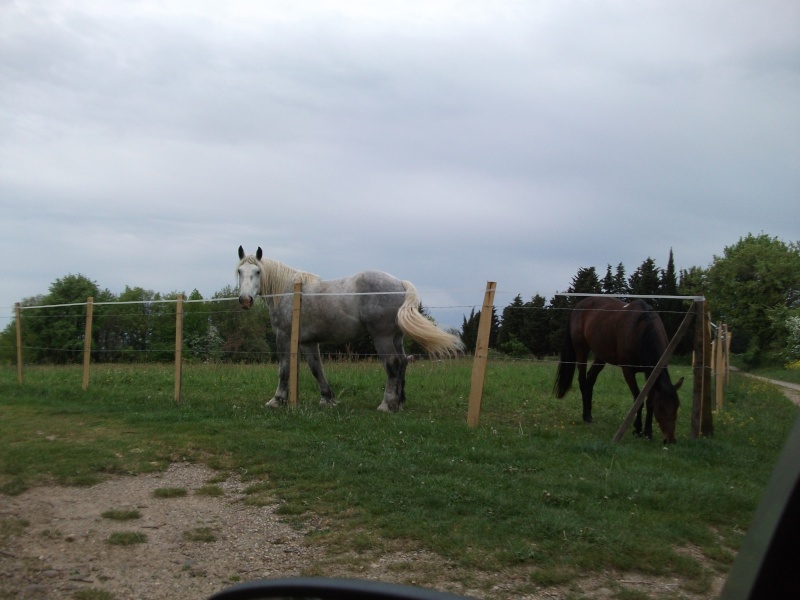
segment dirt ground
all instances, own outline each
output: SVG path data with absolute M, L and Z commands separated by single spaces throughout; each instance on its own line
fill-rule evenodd
M 724 579 L 715 580 L 712 594 L 700 596 L 683 592 L 680 580 L 647 578 L 634 574 L 609 574 L 602 578 L 588 578 L 565 587 L 521 593 L 526 587 L 524 574 L 465 574 L 435 555 L 419 552 L 392 552 L 363 561 L 333 561 L 307 535 L 321 524 L 308 523 L 305 530 L 296 530 L 276 515 L 277 504 L 255 507 L 242 502 L 244 485 L 234 477 L 218 485 L 226 491 L 222 497 L 196 494 L 216 474 L 204 466 L 185 463 L 172 465 L 165 473 L 113 478 L 90 488 L 60 487 L 38 487 L 15 497 L 1 497 L 0 516 L 0 572 L 0 599 L 26 600 L 84 598 L 94 600 L 199 600 L 236 583 L 264 578 L 316 575 L 358 578 L 418 585 L 480 598 L 550 599 L 568 596 L 597 599 L 612 598 L 621 586 L 654 597 L 695 599 L 716 597 Z M 114 532 L 144 532 L 147 541 L 124 547 L 107 542 Z M 123 522 L 102 517 L 108 510 L 137 510 L 141 518 Z M 188 493 L 183 497 L 160 498 L 153 495 L 157 488 L 185 488 Z M 199 530 L 213 533 L 214 541 L 187 540 L 184 534 Z M 441 564 L 437 580 L 431 580 L 430 564 Z M 107 592 L 107 596 L 89 596 L 87 590 Z M 418 582 L 415 577 L 415 565 L 421 565 Z
M 725 578 L 716 575 L 710 594 L 697 596 L 682 590 L 680 581 L 669 579 L 647 579 L 635 574 L 612 574 L 573 583 L 563 588 L 550 588 L 523 595 L 525 576 L 462 573 L 436 556 L 417 552 L 393 552 L 365 561 L 332 561 L 310 535 L 322 523 L 307 522 L 304 530 L 295 529 L 276 514 L 277 502 L 260 507 L 243 503 L 245 485 L 236 476 L 216 485 L 224 490 L 222 497 L 197 494 L 216 474 L 204 466 L 181 462 L 158 474 L 113 478 L 89 488 L 37 487 L 14 497 L 0 496 L 0 599 L 24 600 L 86 598 L 125 600 L 199 600 L 236 583 L 255 579 L 312 575 L 350 577 L 415 584 L 415 564 L 426 566 L 419 570 L 421 585 L 480 598 L 553 599 L 567 596 L 597 599 L 613 598 L 621 587 L 647 596 L 692 599 L 717 597 Z M 113 532 L 145 532 L 146 542 L 127 546 L 113 545 L 108 541 Z M 101 516 L 108 510 L 137 510 L 141 518 L 123 522 Z M 160 498 L 153 495 L 157 488 L 185 488 L 188 493 L 183 497 Z M 187 540 L 186 534 L 199 531 L 212 534 L 213 541 Z M 800 390 L 785 387 L 787 396 L 800 405 Z M 441 564 L 438 580 L 431 581 L 431 564 Z M 89 596 L 84 590 L 106 591 L 110 596 Z

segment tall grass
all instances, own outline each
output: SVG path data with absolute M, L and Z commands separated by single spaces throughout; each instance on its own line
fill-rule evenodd
M 10 368 L 0 373 L 0 490 L 9 494 L 48 481 L 87 486 L 109 474 L 157 471 L 175 460 L 199 461 L 268 486 L 283 499 L 282 513 L 299 522 L 314 513 L 331 525 L 317 536 L 335 552 L 373 552 L 387 540 L 432 551 L 459 565 L 480 570 L 525 569 L 532 582 L 549 583 L 578 574 L 616 570 L 678 576 L 702 590 L 709 583 L 709 566 L 724 572 L 730 564 L 798 410 L 770 385 L 733 376 L 723 412 L 716 414 L 714 438 L 689 440 L 690 395 L 683 391 L 676 445 L 668 447 L 627 436 L 620 445 L 610 442 L 632 401 L 619 371 L 609 366 L 595 385 L 594 425 L 583 424 L 577 390 L 556 401 L 551 392 L 556 366 L 548 362 L 489 361 L 480 426 L 466 426 L 471 360 L 413 363 L 408 369 L 407 408 L 395 416 L 377 412 L 385 379 L 379 363 L 327 363 L 326 370 L 339 399 L 336 408 L 321 408 L 314 381 L 305 369 L 302 374 L 299 406 L 269 411 L 263 404 L 273 395 L 277 376 L 275 366 L 187 365 L 184 375 L 184 398 L 179 405 L 172 401 L 172 368 L 161 366 L 94 366 L 90 389 L 82 393 L 79 368 L 31 368 L 22 387 Z M 702 562 L 681 551 L 686 548 L 700 549 L 706 560 Z M 690 373 L 678 367 L 672 378 Z

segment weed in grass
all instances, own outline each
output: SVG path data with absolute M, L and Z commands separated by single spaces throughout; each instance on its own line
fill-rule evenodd
M 188 530 L 183 532 L 182 536 L 184 540 L 195 542 L 214 542 L 217 538 L 213 530 L 207 527 L 201 527 Z
M 112 545 L 127 546 L 147 542 L 147 537 L 144 533 L 132 531 L 127 531 L 123 532 L 114 532 L 108 537 L 107 542 Z
M 208 485 L 215 484 L 226 482 L 229 477 L 228 473 L 221 472 L 211 477 L 207 482 Z M 213 460 L 210 462 L 214 462 L 218 464 L 218 461 Z M 212 466 L 213 469 L 217 467 Z
M 62 532 L 59 530 L 44 529 L 46 530 L 41 531 L 40 536 L 46 539 L 55 539 L 53 540 L 61 539 L 63 536 Z
M 244 491 L 245 497 L 243 501 L 245 505 L 258 507 L 274 505 L 276 501 L 273 491 L 266 482 L 260 482 L 248 486 Z
M 170 487 L 168 488 L 158 488 L 154 490 L 153 495 L 158 498 L 170 498 L 185 497 L 187 494 L 187 490 L 184 488 L 176 488 Z
M 196 490 L 195 494 L 202 496 L 215 497 L 219 497 L 224 496 L 225 492 L 220 486 L 216 485 L 206 485 Z
M 101 517 L 112 520 L 121 521 L 135 520 L 141 518 L 141 515 L 139 511 L 134 509 L 113 509 L 101 513 Z

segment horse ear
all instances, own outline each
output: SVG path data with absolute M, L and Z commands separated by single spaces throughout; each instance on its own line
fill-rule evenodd
M 682 385 L 684 381 L 684 377 L 681 377 L 673 386 L 675 391 L 677 392 Z
M 238 255 L 240 260 L 244 258 L 245 254 L 242 246 L 240 245 L 238 249 Z
M 261 248 L 260 246 L 257 248 L 256 257 L 259 260 L 261 260 L 263 253 Z

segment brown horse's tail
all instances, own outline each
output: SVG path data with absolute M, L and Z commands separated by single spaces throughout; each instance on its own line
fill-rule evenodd
M 406 291 L 405 299 L 397 314 L 397 323 L 403 333 L 409 336 L 418 342 L 432 355 L 437 357 L 456 356 L 464 350 L 464 345 L 458 336 L 444 331 L 419 312 L 420 300 L 413 284 L 407 281 L 402 281 L 403 285 Z
M 554 392 L 557 398 L 563 398 L 572 385 L 576 363 L 576 355 L 575 350 L 570 333 L 570 327 L 568 322 L 563 343 L 554 386 Z

